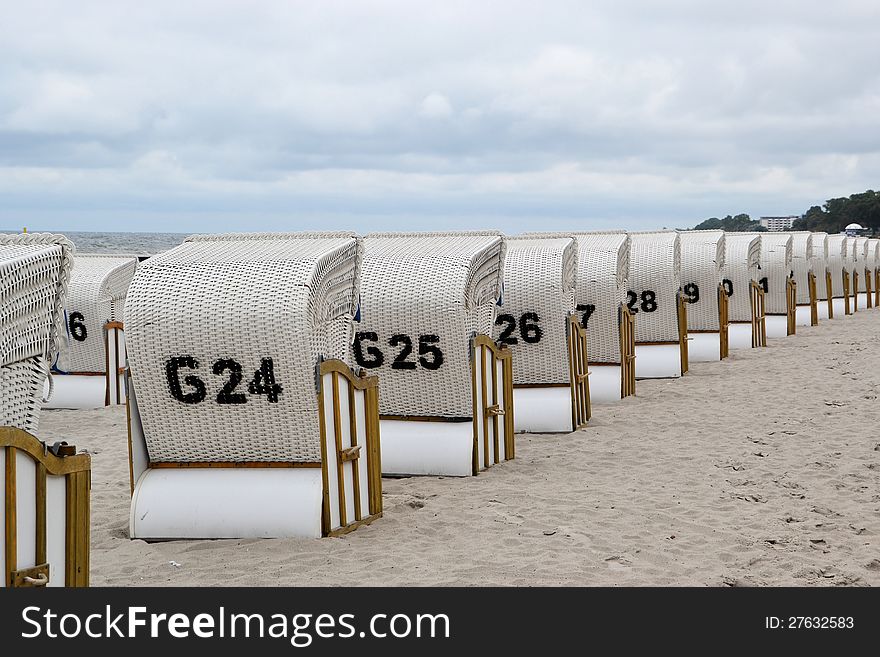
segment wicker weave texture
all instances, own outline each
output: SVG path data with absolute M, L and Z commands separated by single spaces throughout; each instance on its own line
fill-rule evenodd
M 849 265 L 849 252 L 850 248 L 849 239 L 846 235 L 829 235 L 827 240 L 828 248 L 828 270 L 831 274 L 832 288 L 832 296 L 836 298 L 844 297 L 843 280 L 843 271 L 845 267 L 850 272 L 852 268 Z
M 679 234 L 673 231 L 656 232 L 637 232 L 629 234 L 631 239 L 629 282 L 629 299 L 635 298 L 630 306 L 637 314 L 635 324 L 635 338 L 637 343 L 654 342 L 679 342 L 677 295 L 681 286 L 681 259 Z
M 571 235 L 576 239 L 578 247 L 578 269 L 575 302 L 582 319 L 586 316 L 588 352 L 590 362 L 601 363 L 620 363 L 620 348 L 619 305 L 627 301 L 630 247 L 630 236 L 623 231 L 603 232 L 590 232 L 561 233 L 541 232 L 527 233 L 523 236 L 542 237 L 565 237 Z
M 689 302 L 687 306 L 688 330 L 719 331 L 718 285 L 722 282 L 725 257 L 725 233 L 721 230 L 702 230 L 700 231 L 683 231 L 679 233 L 681 248 L 681 282 L 685 297 Z
M 375 233 L 366 235 L 361 293 L 363 314 L 356 330 L 361 339 L 356 339 L 355 358 L 372 373 L 379 375 L 381 380 L 380 413 L 387 415 L 454 417 L 471 417 L 473 413 L 469 340 L 474 333 L 492 336 L 497 302 L 501 293 L 506 243 L 500 232 L 464 232 L 460 233 Z M 434 348 L 442 352 L 442 363 L 437 358 Z M 371 356 L 371 350 L 377 350 L 382 358 Z M 408 340 L 412 353 L 406 354 Z
M 511 348 L 514 361 L 514 384 L 528 385 L 569 383 L 570 378 L 567 339 L 567 319 L 575 310 L 575 293 L 578 269 L 578 251 L 576 241 L 571 237 L 554 238 L 546 237 L 508 237 L 503 276 L 504 284 L 504 305 L 498 316 L 493 338 Z
M 775 314 L 782 315 L 787 313 L 787 280 L 792 274 L 792 240 L 791 235 L 787 233 L 766 232 L 761 234 L 761 281 L 766 278 L 765 301 L 765 310 L 767 314 Z
M 9 426 L 16 427 L 35 434 L 38 428 L 45 382 L 49 369 L 47 360 L 42 357 L 34 357 L 6 365 L 0 366 L 0 392 L 2 396 L 0 403 L 0 426 Z
M 851 261 L 853 267 L 852 271 L 858 273 L 857 283 L 858 287 L 854 292 L 866 292 L 865 270 L 867 262 L 868 238 L 862 237 L 856 237 L 851 239 L 853 244 Z
M 827 233 L 821 232 L 813 232 L 811 244 L 811 264 L 812 270 L 816 277 L 816 283 L 817 299 L 822 300 L 826 300 L 828 296 L 826 281 L 826 273 L 828 266 L 828 237 Z
M 728 232 L 725 236 L 725 262 L 722 272 L 726 287 L 729 294 L 729 320 L 733 322 L 751 322 L 751 316 L 750 283 L 759 279 L 759 275 L 761 259 L 761 238 L 759 234 L 751 233 L 740 233 Z
M 880 266 L 880 239 L 872 238 L 867 239 L 866 262 L 866 268 L 873 272 Z
M 797 299 L 797 305 L 806 305 L 810 304 L 809 281 L 809 273 L 813 271 L 813 261 L 812 257 L 813 247 L 812 243 L 813 235 L 810 231 L 796 231 L 787 233 L 792 238 L 791 247 L 791 267 L 796 285 Z
M 63 236 L 48 234 L 26 234 L 22 235 L 0 235 L 0 425 L 17 427 L 33 433 L 37 432 L 44 385 L 51 362 L 56 356 L 63 325 L 63 310 L 74 251 L 73 244 Z
M 141 263 L 129 287 L 124 316 L 128 354 L 150 458 L 157 461 L 185 462 L 220 461 L 320 461 L 319 423 L 314 368 L 320 357 L 348 360 L 353 320 L 357 304 L 362 243 L 351 233 L 268 233 L 192 237 L 181 245 Z M 270 358 L 277 394 L 273 399 L 267 370 Z
M 138 263 L 137 256 L 77 254 L 74 259 L 66 304 L 67 324 L 67 339 L 62 342 L 56 368 L 63 372 L 103 372 L 106 367 L 106 359 L 104 335 L 104 324 L 109 321 L 122 321 L 122 311 L 127 290 Z
M 38 356 L 53 358 L 57 352 L 60 338 L 64 332 L 63 307 L 69 281 L 74 249 L 73 244 L 66 238 L 59 235 L 34 233 L 21 235 L 0 235 L 0 329 L 0 364 L 7 364 Z

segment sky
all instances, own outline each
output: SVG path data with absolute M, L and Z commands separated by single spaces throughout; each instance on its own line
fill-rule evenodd
M 203 231 L 348 229 L 433 230 L 496 228 L 512 234 L 528 230 L 689 227 L 710 216 L 799 214 L 824 200 L 880 187 L 880 1 L 736 0 L 481 2 L 356 1 L 62 2 L 0 0 L 0 228 L 198 232 Z

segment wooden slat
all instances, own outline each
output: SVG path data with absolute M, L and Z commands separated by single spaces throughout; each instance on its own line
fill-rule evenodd
M 332 388 L 334 431 L 336 454 L 334 458 L 336 462 L 337 474 L 338 501 L 339 509 L 340 525 L 345 527 L 348 523 L 345 499 L 344 465 L 338 458 L 338 453 L 342 450 L 341 435 L 341 414 L 339 392 L 338 373 L 334 372 L 331 376 Z
M 323 373 L 319 365 L 318 375 L 318 403 L 319 425 L 321 459 L 322 479 L 322 535 L 327 536 L 332 529 L 331 524 L 329 490 L 329 481 L 328 470 L 329 466 L 327 450 L 327 435 L 325 401 L 325 397 Z
M 833 298 L 832 277 L 830 272 L 826 270 L 826 293 L 828 309 L 828 315 L 829 319 L 833 319 L 834 315 L 833 308 Z
M 58 457 L 50 453 L 46 453 L 44 445 L 32 435 L 25 431 L 14 427 L 0 427 L 0 446 L 7 447 L 13 447 L 28 454 L 35 460 L 45 464 L 48 474 L 58 476 L 90 469 L 90 456 L 86 454 L 77 454 L 72 456 Z
M 76 513 L 78 488 L 75 479 L 79 473 L 73 473 L 66 476 L 65 519 L 65 587 L 76 587 Z
M 491 382 L 492 396 L 491 405 L 494 407 L 499 407 L 498 390 L 498 380 L 497 363 L 494 354 L 490 353 L 489 356 L 492 372 Z M 494 455 L 494 463 L 500 463 L 500 435 L 499 424 L 501 421 L 499 415 L 495 415 L 491 418 L 492 424 Z
M 45 466 L 39 462 L 35 462 L 35 516 L 36 524 L 35 557 L 34 564 L 44 564 L 47 560 L 47 512 L 46 507 L 47 485 L 47 476 Z
M 16 448 L 8 445 L 5 449 L 5 569 L 4 578 L 6 587 L 12 587 L 12 573 L 17 570 L 17 524 L 16 471 Z
M 486 346 L 480 347 L 481 381 L 482 398 L 484 407 L 482 410 L 483 416 L 483 465 L 487 468 L 491 466 L 491 462 L 489 452 L 489 426 L 490 418 L 486 411 L 488 407 L 488 382 L 486 368 Z
M 90 471 L 85 471 L 70 476 L 76 476 L 77 494 L 76 521 L 76 561 L 75 565 L 76 579 L 76 587 L 88 587 L 90 555 L 89 545 L 90 529 L 89 525 L 90 521 Z
M 357 418 L 354 388 L 350 383 L 347 385 L 349 408 L 349 428 L 351 439 L 351 445 L 350 449 L 352 453 L 358 454 L 357 425 Z M 362 519 L 361 506 L 360 481 L 360 470 L 357 459 L 357 455 L 349 461 L 352 471 L 355 521 L 359 521 Z

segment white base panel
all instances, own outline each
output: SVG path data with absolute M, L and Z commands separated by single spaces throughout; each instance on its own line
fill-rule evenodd
M 829 319 L 828 310 L 828 304 L 827 300 L 818 300 L 817 305 L 818 313 L 818 317 L 820 321 Z
M 867 292 L 860 292 L 857 296 L 857 308 L 859 311 L 868 309 L 867 302 Z
M 842 298 L 833 298 L 833 310 L 835 319 L 843 318 L 846 316 L 845 311 L 845 300 Z M 852 298 L 850 301 L 851 311 L 852 309 Z
M 473 456 L 474 438 L 472 422 L 437 422 L 380 420 L 382 474 L 392 475 L 414 475 L 469 476 L 473 474 Z
M 717 362 L 721 360 L 720 355 L 720 333 L 701 333 L 689 333 L 688 356 L 690 362 Z
M 589 364 L 589 370 L 590 374 L 589 378 L 591 403 L 605 403 L 619 401 L 621 398 L 621 381 L 622 371 L 620 365 L 597 365 Z
M 766 330 L 768 339 L 773 338 L 783 338 L 788 336 L 788 320 L 787 316 L 781 315 L 766 315 Z
M 572 403 L 570 387 L 518 387 L 513 389 L 514 403 L 514 431 L 518 433 L 545 433 L 572 432 Z
M 132 539 L 158 540 L 167 539 L 205 539 L 236 538 L 321 537 L 322 497 L 322 472 L 320 468 L 193 468 L 168 469 L 148 469 L 138 479 L 131 502 L 130 519 L 130 534 Z
M 808 305 L 800 305 L 796 307 L 796 326 L 811 326 L 812 322 L 811 307 Z
M 636 378 L 646 379 L 655 378 L 679 378 L 681 374 L 681 356 L 679 344 L 659 345 L 640 345 L 636 344 Z
M 106 378 L 102 376 L 88 376 L 72 374 L 52 374 L 53 390 L 51 398 L 43 404 L 43 408 L 50 409 L 90 409 L 105 407 L 106 385 Z M 124 387 L 120 376 L 121 398 L 124 404 Z M 44 385 L 44 398 L 49 394 L 48 380 Z M 115 403 L 115 393 L 111 398 Z
M 729 349 L 735 349 L 752 348 L 752 327 L 751 323 L 730 323 L 728 331 Z

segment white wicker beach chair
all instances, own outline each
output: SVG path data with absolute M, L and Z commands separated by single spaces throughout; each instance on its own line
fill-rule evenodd
M 792 238 L 790 233 L 768 232 L 758 233 L 761 237 L 761 269 L 759 282 L 765 294 L 766 337 L 785 337 L 796 332 L 796 286 L 793 279 L 792 260 Z
M 575 297 L 578 268 L 578 247 L 573 237 L 508 237 L 504 268 L 504 307 L 495 318 L 495 340 L 510 348 L 515 365 L 513 374 L 515 419 L 515 432 L 569 432 L 584 426 L 590 418 L 590 395 L 587 364 L 587 341 L 586 332 L 575 312 Z
M 727 232 L 725 236 L 725 258 L 722 283 L 728 295 L 729 348 L 750 348 L 766 346 L 766 329 L 764 305 L 764 289 L 757 283 L 761 277 L 761 233 Z
M 828 264 L 828 234 L 824 232 L 812 232 L 812 270 L 815 276 L 818 319 L 829 319 L 833 317 L 833 298 L 829 291 L 832 287 L 831 275 Z
M 854 265 L 852 277 L 853 293 L 854 300 L 853 311 L 863 310 L 869 307 L 867 298 L 868 294 L 867 268 L 868 252 L 868 238 L 862 237 L 855 237 L 853 240 L 853 251 L 852 258 Z
M 842 317 L 849 315 L 854 311 L 853 304 L 852 274 L 855 266 L 852 254 L 854 247 L 851 238 L 842 234 L 828 235 L 827 243 L 828 247 L 828 268 L 831 280 L 831 292 L 833 299 L 833 317 Z
M 872 307 L 871 302 L 873 296 L 873 307 L 876 308 L 880 307 L 880 239 L 873 238 L 869 238 L 868 243 L 866 261 L 866 276 L 869 280 L 869 284 L 868 297 L 869 303 L 868 307 Z
M 72 243 L 64 237 L 50 234 L 27 234 L 23 235 L 0 235 L 0 474 L 0 525 L 3 529 L 3 538 L 0 542 L 0 563 L 5 567 L 0 586 L 11 587 L 56 586 L 88 586 L 89 520 L 89 455 L 75 455 L 75 448 L 65 444 L 47 445 L 36 438 L 44 384 L 64 330 L 63 310 L 74 250 Z
M 500 298 L 505 248 L 503 236 L 496 232 L 455 233 L 375 233 L 366 236 L 361 292 L 363 312 L 354 340 L 354 358 L 358 365 L 382 377 L 382 471 L 389 474 L 430 474 L 466 476 L 514 456 L 511 350 L 498 348 L 491 338 L 496 306 Z
M 622 231 L 565 233 L 533 232 L 524 235 L 538 237 L 561 237 L 572 235 L 578 243 L 578 269 L 575 302 L 581 324 L 587 333 L 587 351 L 589 358 L 589 382 L 591 403 L 613 402 L 635 393 L 635 352 L 634 315 L 626 306 L 628 288 L 630 241 L 628 234 Z
M 687 304 L 687 327 L 689 340 L 688 357 L 690 362 L 708 362 L 720 360 L 728 356 L 728 334 L 729 314 L 727 293 L 723 285 L 723 270 L 726 254 L 724 231 L 720 230 L 679 231 L 681 250 L 681 275 L 683 296 Z
M 358 378 L 347 366 L 358 298 L 362 242 L 351 233 L 271 233 L 192 236 L 179 246 L 141 263 L 131 283 L 124 314 L 130 368 L 128 392 L 132 486 L 130 536 L 148 539 L 338 535 L 381 516 L 381 489 L 376 378 Z
M 631 241 L 629 284 L 627 303 L 629 310 L 635 314 L 636 378 L 658 378 L 679 377 L 688 371 L 688 341 L 686 303 L 681 291 L 681 251 L 679 234 L 674 231 L 629 233 Z
M 91 408 L 124 403 L 124 380 L 125 350 L 122 319 L 125 297 L 138 262 L 138 256 L 91 254 L 76 254 L 66 302 L 66 317 L 67 331 L 54 367 L 54 388 L 44 408 Z
M 0 392 L 0 426 L 14 426 L 35 434 L 37 430 L 44 386 L 51 363 L 57 354 L 64 330 L 63 307 L 68 285 L 74 250 L 72 243 L 64 237 L 50 234 L 0 235 Z
M 806 231 L 794 231 L 786 233 L 792 237 L 791 247 L 792 257 L 791 266 L 796 295 L 796 325 L 803 326 L 810 326 L 817 325 L 819 321 L 817 289 L 817 282 L 814 270 L 813 243 L 813 233 Z

